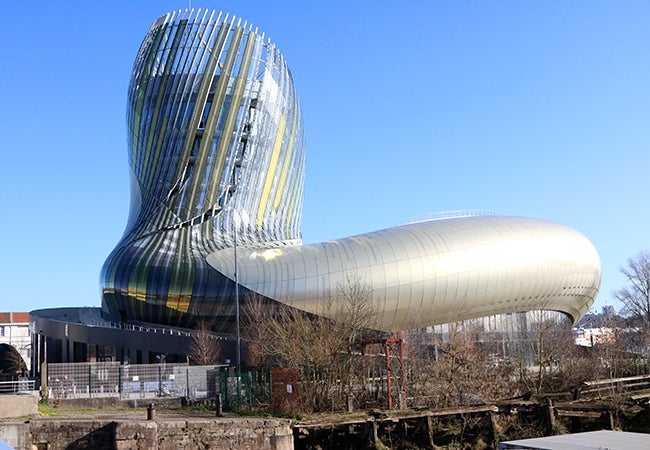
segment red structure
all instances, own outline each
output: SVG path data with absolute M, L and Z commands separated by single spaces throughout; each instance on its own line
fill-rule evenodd
M 366 367 L 367 347 L 371 345 L 381 345 L 384 354 L 386 375 L 387 403 L 387 409 L 393 409 L 393 386 L 398 383 L 399 389 L 397 398 L 398 400 L 398 407 L 402 409 L 407 407 L 406 400 L 406 387 L 405 366 L 404 343 L 402 338 L 384 338 L 372 339 L 361 342 L 362 352 L 362 368 L 365 378 Z M 395 373 L 391 364 L 391 358 L 394 354 L 398 355 L 400 365 L 398 373 Z M 364 389 L 363 394 L 365 409 L 368 409 L 367 383 L 364 383 Z
M 271 407 L 274 412 L 286 414 L 297 412 L 301 410 L 300 383 L 300 377 L 297 371 L 290 369 L 275 369 L 271 371 Z

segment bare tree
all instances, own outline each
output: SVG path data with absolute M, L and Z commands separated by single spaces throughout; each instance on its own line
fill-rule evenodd
M 494 350 L 496 343 L 487 341 L 486 336 L 461 323 L 452 323 L 445 327 L 445 332 L 411 332 L 408 341 L 409 367 L 411 382 L 409 386 L 410 396 L 414 398 L 414 405 L 421 407 L 432 407 L 439 408 L 488 402 L 501 398 L 510 397 L 516 394 L 515 386 L 512 382 L 513 367 L 507 359 L 498 357 Z
M 356 278 L 348 277 L 344 285 L 340 285 L 335 299 L 324 301 L 318 315 L 309 314 L 290 306 L 279 304 L 270 305 L 258 298 L 247 298 L 244 304 L 244 333 L 247 338 L 251 362 L 267 368 L 278 367 L 296 370 L 300 374 L 302 394 L 306 409 L 317 411 L 348 408 L 351 403 L 351 390 L 356 384 L 353 379 L 359 372 L 360 356 L 354 347 L 374 325 L 377 315 L 370 288 Z
M 596 316 L 593 321 L 601 333 L 601 337 L 594 340 L 592 335 L 590 349 L 594 360 L 590 367 L 590 377 L 587 379 L 610 378 L 614 378 L 633 375 L 637 374 L 635 370 L 635 359 L 629 351 L 630 344 L 629 339 L 630 336 L 629 331 L 625 326 L 623 319 L 608 308 L 603 308 L 602 313 Z
M 257 294 L 248 293 L 244 298 L 242 304 L 242 335 L 245 339 L 248 352 L 248 365 L 262 369 L 269 369 L 273 365 L 270 359 L 267 338 L 269 326 L 276 309 Z
M 341 300 L 339 305 L 334 312 L 334 319 L 341 331 L 345 331 L 345 335 L 349 345 L 356 343 L 362 338 L 364 334 L 368 334 L 368 330 L 376 326 L 377 316 L 378 315 L 376 306 L 372 300 L 372 288 L 354 276 L 347 276 L 344 284 L 339 286 L 338 289 L 341 295 Z
M 196 332 L 192 336 L 192 341 L 188 350 L 188 356 L 192 365 L 209 365 L 216 364 L 221 354 L 221 347 L 220 343 L 212 333 L 209 326 L 206 322 L 202 321 L 198 323 Z
M 613 292 L 613 294 L 622 304 L 624 313 L 634 319 L 646 335 L 650 330 L 650 252 L 643 251 L 633 258 L 629 258 L 627 262 L 627 267 L 622 267 L 620 270 L 626 278 L 628 285 L 620 289 Z
M 554 373 L 560 372 L 560 364 L 568 349 L 573 346 L 573 337 L 570 324 L 556 321 L 555 318 L 546 318 L 543 310 L 536 313 L 537 317 L 536 323 L 532 325 L 532 334 L 533 338 L 529 341 L 532 350 L 532 354 L 536 368 L 536 373 L 534 389 L 536 393 L 542 392 L 550 387 L 551 381 L 554 377 Z
M 515 346 L 514 357 L 517 364 L 517 380 L 522 392 L 537 393 L 548 391 L 552 391 L 568 380 L 563 368 L 572 359 L 574 352 L 574 338 L 571 323 L 559 317 L 544 305 L 539 310 L 526 314 L 525 319 L 521 322 L 519 331 L 522 345 Z

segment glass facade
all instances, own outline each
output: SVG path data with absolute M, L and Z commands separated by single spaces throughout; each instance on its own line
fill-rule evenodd
M 241 296 L 251 292 L 273 301 L 285 303 L 318 315 L 324 301 L 338 301 L 347 279 L 369 284 L 381 318 L 381 327 L 387 331 L 532 310 L 557 310 L 576 320 L 592 305 L 600 286 L 600 261 L 592 244 L 582 235 L 566 227 L 543 220 L 500 216 L 472 216 L 430 220 L 334 241 L 302 246 L 301 229 L 304 170 L 304 137 L 300 107 L 291 74 L 280 52 L 262 33 L 236 18 L 210 11 L 193 10 L 165 15 L 153 23 L 143 42 L 134 65 L 128 100 L 128 154 L 132 183 L 130 216 L 124 235 L 103 266 L 101 277 L 103 311 L 111 317 L 189 327 L 204 319 L 217 331 L 234 330 L 235 271 Z
M 103 266 L 101 280 L 104 311 L 113 317 L 186 326 L 195 322 L 197 317 L 210 320 L 216 329 L 228 327 L 235 282 L 206 265 L 206 256 L 213 251 L 233 245 L 235 237 L 240 245 L 268 242 L 300 243 L 301 213 L 303 193 L 304 140 L 301 112 L 291 75 L 282 56 L 273 44 L 251 26 L 234 17 L 212 11 L 192 10 L 165 15 L 154 23 L 143 41 L 134 65 L 128 99 L 127 117 L 129 149 L 128 154 L 132 183 L 130 216 L 124 236 Z

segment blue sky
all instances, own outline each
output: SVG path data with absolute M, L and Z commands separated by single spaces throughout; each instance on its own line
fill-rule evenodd
M 308 243 L 354 235 L 404 223 L 436 212 L 471 209 L 547 219 L 578 229 L 594 243 L 602 259 L 603 280 L 596 306 L 616 304 L 610 292 L 625 283 L 618 269 L 642 249 L 649 249 L 650 156 L 650 2 L 533 1 L 330 1 L 326 2 L 238 1 L 194 1 L 191 6 L 228 11 L 253 23 L 277 44 L 291 68 L 301 101 L 306 127 L 307 165 L 302 239 Z M 102 263 L 122 235 L 127 218 L 129 202 L 125 115 L 127 90 L 134 58 L 148 27 L 164 12 L 189 7 L 186 1 L 11 1 L 3 2 L 4 21 L 0 31 L 0 123 L 2 134 L 3 173 L 0 183 L 3 210 L 0 225 L 0 310 L 29 310 L 48 307 L 100 305 L 98 276 Z

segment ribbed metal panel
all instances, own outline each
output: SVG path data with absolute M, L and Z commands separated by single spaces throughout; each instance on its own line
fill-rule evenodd
M 539 310 L 560 311 L 576 320 L 586 313 L 597 295 L 600 283 L 600 260 L 592 244 L 581 234 L 565 226 L 537 219 L 499 216 L 474 216 L 425 221 L 352 237 L 315 244 L 290 247 L 238 248 L 238 280 L 247 289 L 314 314 L 327 313 L 323 306 L 342 299 L 346 285 L 351 278 L 371 287 L 374 301 L 379 307 L 381 327 L 386 330 L 394 330 L 447 323 L 500 314 Z M 234 261 L 232 249 L 222 249 L 210 255 L 207 260 L 211 266 L 226 273 L 233 270 Z
M 190 10 L 168 14 L 155 21 L 144 39 L 135 61 L 128 97 L 127 121 L 132 193 L 130 217 L 123 237 L 104 265 L 101 277 L 104 310 L 124 318 L 189 325 L 197 317 L 231 310 L 233 285 L 230 274 L 220 274 L 206 265 L 205 258 L 211 252 L 234 245 L 235 225 L 239 245 L 253 245 L 271 241 L 300 242 L 302 203 L 292 199 L 302 197 L 304 153 L 302 118 L 292 79 L 284 60 L 273 44 L 234 16 L 212 11 Z M 215 317 L 212 325 L 223 327 Z

